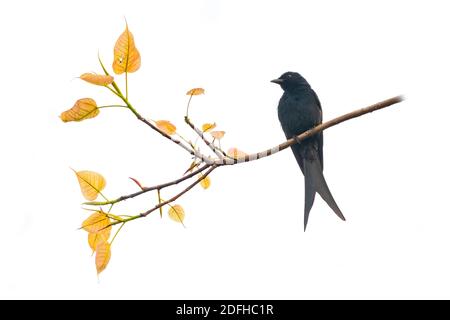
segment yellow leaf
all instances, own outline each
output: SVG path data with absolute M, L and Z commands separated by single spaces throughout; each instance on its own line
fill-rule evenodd
M 202 125 L 202 131 L 205 132 L 206 132 L 215 128 L 216 127 L 216 123 L 206 123 Z
M 108 231 L 109 232 L 101 233 L 89 233 L 88 236 L 88 241 L 90 248 L 94 251 L 96 251 L 97 246 L 101 243 L 103 242 L 107 242 L 109 238 L 111 231 L 110 227 L 109 229 L 104 229 Z
M 231 148 L 227 151 L 227 155 L 235 159 L 242 158 L 240 157 L 245 157 L 247 154 L 244 152 L 236 148 Z
M 101 242 L 97 245 L 96 250 L 96 256 L 95 261 L 97 272 L 97 274 L 100 274 L 107 266 L 110 260 L 111 256 L 111 251 L 110 244 L 107 242 Z
M 129 72 L 129 73 L 137 71 L 140 67 L 141 63 L 141 59 L 140 54 L 135 45 L 134 38 L 132 34 L 129 30 L 127 25 L 125 30 L 120 36 L 116 42 L 114 49 L 114 54 L 113 71 L 117 74 L 121 74 L 125 72 Z
M 108 75 L 100 75 L 92 73 L 85 73 L 81 75 L 80 78 L 81 79 L 89 83 L 97 85 L 104 86 L 111 84 L 114 80 L 114 78 L 112 76 Z
M 188 95 L 192 95 L 190 96 L 204 94 L 205 92 L 206 91 L 202 88 L 194 88 L 190 90 L 185 94 Z
M 204 189 L 208 189 L 209 188 L 211 184 L 211 180 L 210 180 L 209 176 L 207 176 L 203 178 L 200 182 L 200 184 Z M 199 176 L 199 178 L 200 180 L 203 176 L 201 173 Z
M 225 133 L 224 131 L 214 131 L 210 132 L 211 136 L 215 139 L 219 140 L 223 138 Z
M 111 230 L 111 223 L 110 219 L 105 213 L 101 211 L 97 211 L 91 215 L 85 220 L 84 220 L 82 224 L 82 228 L 86 231 L 90 233 L 108 235 L 108 239 L 109 238 L 109 234 Z
M 176 126 L 174 125 L 170 122 L 166 120 L 158 120 L 160 121 L 156 121 L 156 124 L 159 129 L 167 134 L 167 135 L 171 135 L 175 134 L 176 130 Z
M 95 200 L 100 192 L 105 188 L 106 182 L 102 175 L 92 171 L 77 171 L 79 172 L 74 171 L 78 179 L 79 184 L 83 195 L 87 200 L 91 201 Z
M 173 205 L 175 206 L 171 206 L 168 212 L 169 217 L 174 221 L 182 223 L 184 219 L 185 215 L 183 208 L 179 205 Z
M 63 122 L 80 121 L 96 117 L 100 111 L 97 106 L 95 101 L 90 98 L 84 98 L 76 101 L 73 107 L 61 113 L 60 117 Z

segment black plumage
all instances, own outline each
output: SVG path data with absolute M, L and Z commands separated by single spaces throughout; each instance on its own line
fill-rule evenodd
M 314 127 L 322 122 L 322 108 L 318 97 L 307 81 L 300 74 L 293 72 L 286 72 L 279 78 L 271 81 L 280 85 L 284 92 L 279 102 L 278 109 L 278 117 L 285 135 L 289 139 L 298 135 Z M 314 202 L 316 192 L 319 194 L 340 219 L 345 220 L 344 216 L 335 201 L 330 191 L 323 175 L 323 133 L 321 132 L 292 146 L 291 148 L 298 164 L 303 172 L 305 179 L 305 195 L 304 218 L 304 225 L 305 231 L 308 222 L 309 214 Z

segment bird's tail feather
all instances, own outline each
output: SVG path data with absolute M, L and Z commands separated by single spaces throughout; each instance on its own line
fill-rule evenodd
M 319 161 L 317 157 L 313 157 L 308 159 L 304 159 L 303 163 L 305 180 L 305 229 L 306 227 L 307 219 L 309 215 L 309 211 L 310 209 L 308 200 L 310 200 L 311 198 L 310 194 L 315 192 L 319 193 L 322 198 L 335 213 L 338 217 L 345 221 L 345 218 L 334 199 L 328 187 L 322 172 L 322 169 Z M 314 201 L 314 195 L 311 200 Z
M 306 231 L 306 229 L 310 212 L 311 209 L 313 205 L 315 198 L 316 190 L 315 192 L 314 188 L 309 182 L 306 178 L 306 174 L 305 176 L 305 197 L 304 218 L 304 231 Z

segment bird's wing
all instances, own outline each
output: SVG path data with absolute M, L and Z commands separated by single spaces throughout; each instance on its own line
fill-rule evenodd
M 321 132 L 317 134 L 318 140 L 318 147 L 319 159 L 323 170 L 324 165 L 323 156 L 323 132 Z M 317 107 L 318 105 L 319 111 L 319 123 L 322 123 L 322 110 L 321 103 L 315 91 L 311 89 L 311 90 L 313 93 L 315 100 Z
M 310 90 L 313 92 L 314 96 L 315 99 L 318 107 L 320 111 L 320 121 L 322 121 L 322 109 L 320 101 L 317 94 L 316 93 L 313 89 Z

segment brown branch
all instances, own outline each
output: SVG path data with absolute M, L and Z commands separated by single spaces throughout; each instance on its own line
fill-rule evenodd
M 201 172 L 208 169 L 203 175 L 183 190 L 171 198 L 138 215 L 129 218 L 122 221 L 113 222 L 111 225 L 122 223 L 144 217 L 164 206 L 173 202 L 186 193 L 218 167 L 257 160 L 274 154 L 283 150 L 298 142 L 310 137 L 324 130 L 348 120 L 361 116 L 365 114 L 385 108 L 403 101 L 403 96 L 397 96 L 367 107 L 343 115 L 321 124 L 297 136 L 297 139 L 292 138 L 273 148 L 260 152 L 236 159 L 227 158 L 221 159 L 216 159 L 212 165 L 207 163 L 202 167 L 185 176 L 170 182 L 151 187 L 135 193 L 117 198 L 116 200 L 101 202 L 89 202 L 83 203 L 89 205 L 100 205 L 113 204 L 139 195 L 152 190 L 164 188 L 178 183 L 188 179 Z
M 202 176 L 194 182 L 179 193 L 174 196 L 171 198 L 157 205 L 143 213 L 140 214 L 140 217 L 145 217 L 152 212 L 166 205 L 175 201 L 184 194 L 190 190 L 196 185 L 209 175 L 212 171 L 218 167 L 217 165 L 212 165 Z
M 135 115 L 137 119 L 149 126 L 152 129 L 167 139 L 178 145 L 184 149 L 193 156 L 202 160 L 209 165 L 213 163 L 210 158 L 206 157 L 205 156 L 190 148 L 181 141 L 173 138 L 146 119 L 135 109 L 129 101 L 128 97 L 124 97 L 120 89 L 114 81 L 111 85 L 114 87 L 115 91 L 109 88 L 115 94 L 125 103 L 127 108 Z
M 82 203 L 85 205 L 90 205 L 97 206 L 113 204 L 132 198 L 153 190 L 160 190 L 170 186 L 175 185 L 192 177 L 202 172 L 212 166 L 207 164 L 202 167 L 182 177 L 172 181 L 150 187 L 145 187 L 141 190 L 137 192 L 122 196 L 116 199 L 108 201 L 98 202 L 95 201 Z
M 137 118 L 139 120 L 144 123 L 167 139 L 169 139 L 170 140 L 184 149 L 188 152 L 193 156 L 202 160 L 206 163 L 208 164 L 212 164 L 211 160 L 203 155 L 185 145 L 184 143 L 179 140 L 172 138 L 172 137 L 161 130 L 159 128 L 143 117 L 134 109 L 130 109 Z
M 121 223 L 126 223 L 130 221 L 145 217 L 162 207 L 175 201 L 180 197 L 186 193 L 199 183 L 205 178 L 215 169 L 219 166 L 217 165 L 213 165 L 208 167 L 210 168 L 199 178 L 180 192 L 171 198 L 154 206 L 154 207 L 144 212 L 132 217 L 125 219 L 122 221 L 117 221 L 113 222 L 106 227 L 106 228 Z
M 298 142 L 308 138 L 324 130 L 348 120 L 385 108 L 403 101 L 403 96 L 397 96 L 358 110 L 356 110 L 328 121 L 298 135 L 296 139 L 292 138 L 270 149 L 243 157 L 236 159 L 217 159 L 214 164 L 221 165 L 233 165 L 238 163 L 254 161 L 277 153 L 285 149 Z

